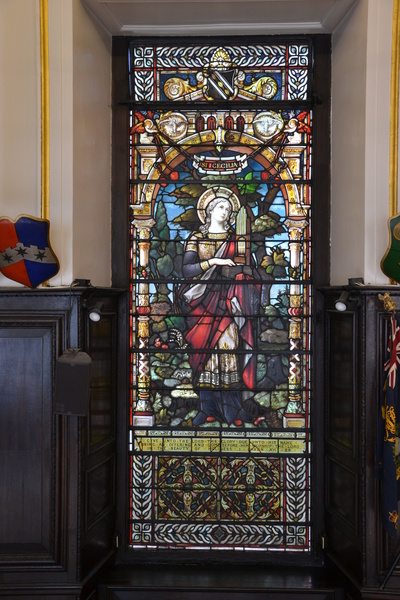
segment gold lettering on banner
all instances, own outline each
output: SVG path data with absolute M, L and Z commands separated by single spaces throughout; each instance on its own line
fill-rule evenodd
M 197 438 L 190 437 L 184 438 L 143 437 L 144 436 L 135 438 L 135 450 L 139 451 L 168 452 L 197 452 L 212 453 L 221 451 L 226 452 L 264 453 L 303 454 L 306 450 L 306 444 L 305 440 L 264 439 L 222 439 L 221 443 L 219 439 Z
M 250 442 L 250 451 L 260 453 L 278 453 L 278 440 L 264 439 L 251 439 Z
M 163 444 L 164 438 L 160 437 L 162 438 L 151 438 L 152 446 L 152 450 L 155 451 L 162 451 L 163 449 Z
M 173 452 L 177 451 L 190 452 L 192 449 L 192 439 L 177 438 L 172 439 L 165 439 L 164 444 L 164 452 Z
M 142 438 L 135 439 L 135 450 L 146 451 L 151 451 L 152 449 L 152 441 L 150 438 L 144 437 L 140 437 Z
M 220 444 L 220 440 L 218 439 L 211 439 L 210 442 L 211 447 L 210 450 L 212 452 L 220 452 L 221 447 Z
M 192 440 L 192 448 L 193 452 L 210 452 L 211 450 L 211 440 L 207 439 L 200 439 L 196 438 Z M 215 442 L 213 439 L 213 443 L 215 444 Z
M 279 440 L 279 452 L 283 454 L 283 453 L 287 453 L 300 454 L 304 453 L 306 449 L 305 441 L 301 440 Z
M 221 450 L 223 452 L 249 452 L 249 440 L 245 439 L 222 439 Z
M 135 451 L 148 452 L 195 452 L 213 453 L 221 451 L 226 452 L 276 454 L 303 454 L 306 450 L 306 442 L 303 440 L 285 440 L 281 439 L 277 440 L 267 439 L 223 439 L 221 442 L 216 439 L 194 438 L 159 438 L 141 437 L 136 439 L 134 445 Z
M 163 450 L 163 438 L 158 438 L 140 437 L 135 440 L 135 450 L 150 452 L 153 451 L 159 452 Z

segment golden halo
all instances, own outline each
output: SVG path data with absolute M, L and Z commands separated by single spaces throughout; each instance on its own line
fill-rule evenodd
M 227 188 L 221 186 L 217 186 L 207 190 L 199 197 L 197 205 L 197 212 L 200 220 L 204 224 L 206 217 L 206 208 L 209 203 L 214 199 L 219 198 L 227 200 L 231 203 L 233 212 L 236 213 L 240 210 L 241 206 L 238 196 L 233 192 Z

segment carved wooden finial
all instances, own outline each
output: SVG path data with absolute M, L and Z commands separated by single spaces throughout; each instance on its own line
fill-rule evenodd
M 379 293 L 379 299 L 383 302 L 385 310 L 391 312 L 395 312 L 396 310 L 396 302 L 393 300 L 388 292 L 385 292 L 383 295 Z

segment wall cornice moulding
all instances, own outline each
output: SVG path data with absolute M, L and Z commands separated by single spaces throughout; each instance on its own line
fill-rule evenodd
M 197 0 L 80 0 L 91 16 L 110 36 L 117 35 L 142 36 L 147 35 L 235 35 L 332 33 L 356 4 L 359 0 L 232 0 L 215 0 L 211 1 Z

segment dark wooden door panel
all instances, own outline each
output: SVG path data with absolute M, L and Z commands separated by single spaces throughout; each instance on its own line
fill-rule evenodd
M 115 521 L 115 432 L 117 333 L 120 291 L 106 289 L 11 289 L 0 290 L 0 598 L 42 598 L 48 600 L 94 600 L 97 572 L 114 553 Z M 87 415 L 81 416 L 60 414 L 55 410 L 57 403 L 56 375 L 57 359 L 66 348 L 79 348 L 92 355 L 93 367 L 91 386 L 91 400 Z M 104 304 L 103 322 L 90 326 L 86 308 L 97 296 Z
M 1 357 L 0 382 L 1 397 L 0 408 L 0 486 L 2 498 L 0 510 L 0 548 L 4 558 L 31 556 L 40 559 L 54 559 L 54 508 L 52 502 L 52 455 L 51 451 L 53 432 L 52 399 L 52 369 L 54 349 L 54 327 L 50 325 L 46 327 L 7 327 L 0 329 L 0 353 Z
M 349 598 L 381 598 L 393 595 L 399 597 L 400 564 L 399 563 L 385 590 L 379 588 L 396 554 L 395 545 L 383 531 L 380 505 L 381 493 L 376 471 L 378 424 L 380 420 L 380 404 L 384 382 L 383 371 L 389 335 L 390 312 L 385 309 L 382 296 L 388 289 L 366 285 L 352 288 L 346 287 L 348 294 L 348 306 L 345 312 L 335 311 L 335 303 L 344 288 L 328 288 L 321 290 L 324 296 L 325 379 L 324 400 L 326 420 L 325 435 L 325 547 L 327 556 L 348 577 L 352 587 Z M 399 290 L 391 286 L 390 292 L 399 312 L 400 298 Z

